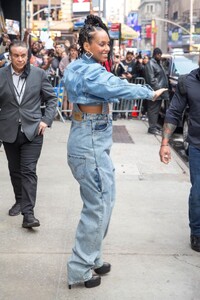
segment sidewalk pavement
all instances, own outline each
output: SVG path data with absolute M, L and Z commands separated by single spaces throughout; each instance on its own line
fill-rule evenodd
M 70 126 L 70 122 L 63 123 L 59 121 L 54 121 L 53 128 L 46 131 L 42 154 L 38 166 L 38 193 L 35 214 L 42 224 L 39 228 L 32 230 L 21 228 L 22 216 L 12 217 L 8 216 L 8 209 L 14 204 L 14 198 L 7 167 L 7 163 L 4 151 L 0 147 L 0 277 L 0 300 L 94 300 L 169 300 L 200 300 L 200 254 L 190 249 L 189 238 L 188 215 L 188 196 L 190 185 L 187 168 L 173 152 L 172 162 L 168 165 L 161 164 L 158 154 L 160 138 L 147 134 L 147 124 L 139 120 L 118 120 L 114 125 L 124 125 L 135 143 L 113 143 L 112 156 L 116 168 L 117 198 L 108 234 L 104 242 L 104 259 L 112 264 L 111 273 L 103 277 L 101 285 L 93 289 L 87 289 L 82 286 L 73 287 L 70 291 L 67 286 L 66 263 L 73 245 L 76 227 L 79 219 L 82 204 L 80 198 L 78 185 L 72 176 L 66 161 L 66 143 Z

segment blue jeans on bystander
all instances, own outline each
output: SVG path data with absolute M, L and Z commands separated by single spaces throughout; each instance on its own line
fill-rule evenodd
M 189 148 L 189 160 L 190 174 L 190 178 L 192 186 L 190 190 L 189 201 L 189 224 L 191 231 L 191 235 L 200 236 L 200 149 L 196 148 L 195 147 L 190 145 Z

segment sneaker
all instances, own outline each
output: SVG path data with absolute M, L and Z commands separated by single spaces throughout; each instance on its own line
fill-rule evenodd
M 148 133 L 155 135 L 159 135 L 162 136 L 162 131 L 161 131 L 157 128 L 149 128 L 148 131 Z
M 121 119 L 126 119 L 126 113 L 121 113 Z
M 68 118 L 68 116 L 64 114 L 62 116 L 64 120 L 67 120 Z

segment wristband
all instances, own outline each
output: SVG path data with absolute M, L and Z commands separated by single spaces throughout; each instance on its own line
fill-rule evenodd
M 163 145 L 162 143 L 160 147 L 169 146 L 169 144 Z

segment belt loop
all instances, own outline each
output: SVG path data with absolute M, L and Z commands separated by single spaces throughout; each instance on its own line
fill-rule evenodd
M 102 106 L 102 114 L 108 114 L 109 112 L 109 104 L 106 102 L 104 102 Z
M 82 121 L 83 117 L 83 113 L 81 112 L 73 111 L 72 114 L 74 120 L 78 121 Z

